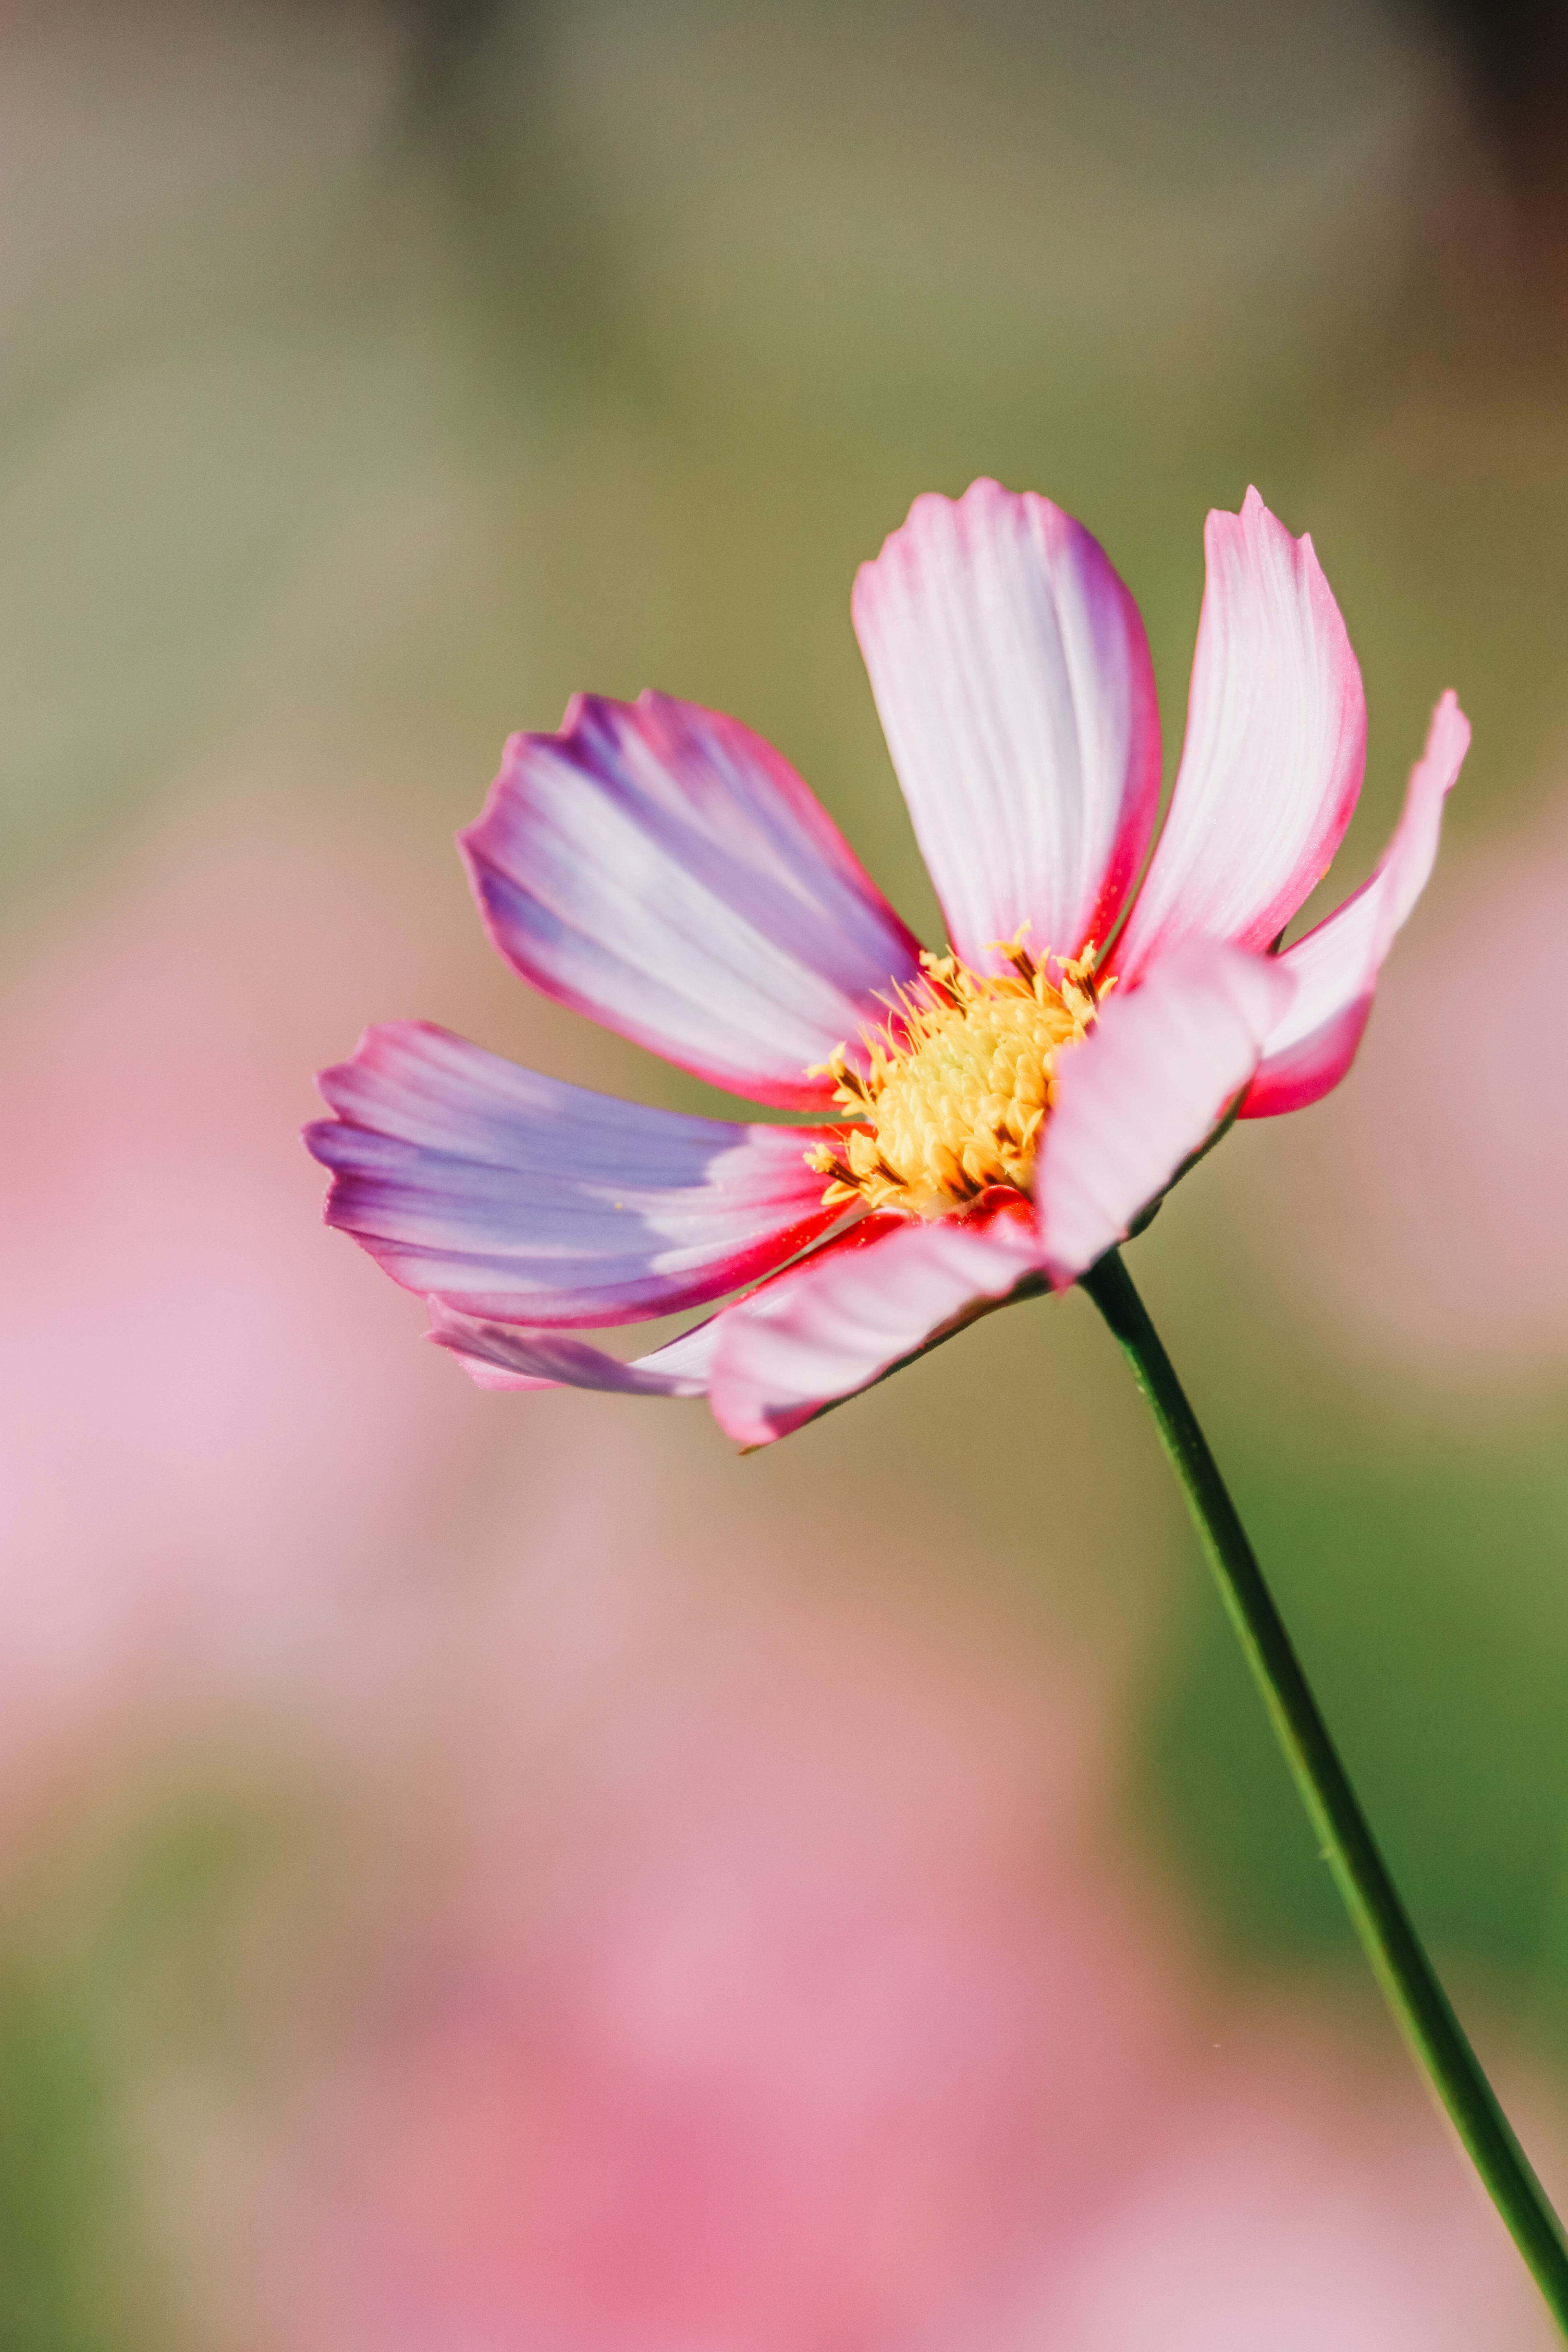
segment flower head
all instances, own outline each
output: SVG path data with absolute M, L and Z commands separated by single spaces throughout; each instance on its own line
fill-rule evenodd
M 579 697 L 558 734 L 515 736 L 483 814 L 460 842 L 482 916 L 499 950 L 536 988 L 721 1086 L 765 1105 L 816 1114 L 812 1127 L 714 1122 L 618 1101 L 525 1071 L 424 1024 L 382 1025 L 320 1084 L 333 1114 L 306 1138 L 334 1176 L 326 1213 L 431 1305 L 435 1337 L 484 1385 L 707 1396 L 723 1428 L 749 1444 L 782 1435 L 1009 1297 L 1072 1284 L 1134 1226 L 1227 1119 L 1301 1108 L 1339 1083 L 1360 1044 L 1381 962 L 1425 884 L 1469 730 L 1451 693 L 1441 698 L 1396 831 L 1373 878 L 1322 925 L 1280 953 L 1282 933 L 1331 862 L 1360 794 L 1366 731 L 1360 671 L 1310 539 L 1295 540 L 1250 490 L 1239 514 L 1214 512 L 1181 770 L 1155 844 L 1162 758 L 1151 665 L 1138 610 L 1095 540 L 1049 501 L 980 480 L 957 502 L 925 495 L 855 583 L 853 617 L 894 761 L 949 927 L 945 953 L 921 948 L 790 765 L 735 720 L 652 693 L 630 706 Z M 570 1334 L 707 1305 L 735 1292 L 705 1323 L 629 1363 Z

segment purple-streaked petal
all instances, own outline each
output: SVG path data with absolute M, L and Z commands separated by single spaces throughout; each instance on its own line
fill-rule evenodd
M 948 1216 L 922 1223 L 889 1217 L 868 1221 L 840 1245 L 831 1245 L 721 1312 L 711 1375 L 710 1407 L 725 1432 L 748 1446 L 763 1445 L 800 1427 L 827 1405 L 859 1391 L 949 1331 L 970 1313 L 999 1301 L 1038 1269 L 1038 1251 L 1028 1205 L 1017 1200 L 1004 1207 L 984 1203 L 964 1218 Z
M 1379 866 L 1363 887 L 1279 959 L 1298 983 L 1291 1002 L 1265 1041 L 1264 1055 L 1241 1106 L 1241 1118 L 1268 1117 L 1307 1107 L 1331 1090 L 1348 1070 L 1366 1025 L 1381 966 L 1423 890 L 1436 861 L 1444 801 L 1458 778 L 1471 739 L 1468 722 L 1451 690 L 1438 701 L 1422 757 L 1411 772 L 1403 814 Z
M 1272 943 L 1327 870 L 1357 803 L 1364 763 L 1365 712 L 1359 666 L 1309 535 L 1296 541 L 1250 488 L 1239 514 L 1212 511 L 1205 526 L 1206 582 L 1193 670 L 1184 751 L 1167 821 L 1111 963 L 1131 979 L 1183 939 L 1200 936 L 1259 950 Z
M 1147 643 L 1137 608 L 1094 538 L 1050 501 L 980 479 L 956 502 L 927 493 L 855 581 L 853 618 L 892 757 L 956 950 L 979 969 L 998 968 L 987 949 L 1027 922 L 1034 952 L 1073 956 L 1091 937 L 1104 942 L 1144 858 L 1159 800 L 1161 760 L 1157 709 Z
M 1066 1287 L 1120 1240 L 1210 1133 L 1223 1111 L 1255 1071 L 1265 1035 L 1289 1001 L 1294 984 L 1279 961 L 1214 942 L 1191 941 L 1162 959 L 1139 986 L 1110 997 L 1084 1043 L 1057 1059 L 1055 1104 L 1046 1128 L 1036 1174 L 1041 1254 L 1053 1285 Z
M 732 719 L 647 692 L 632 706 L 587 696 L 574 698 L 558 735 L 515 735 L 480 818 L 458 838 L 483 917 L 495 946 L 535 987 L 721 1087 L 771 1105 L 814 1110 L 831 1102 L 832 1080 L 805 1075 L 867 1025 L 881 1026 L 889 986 L 917 977 L 919 943 L 893 912 L 805 784 L 778 752 Z
M 337 1117 L 307 1129 L 309 1150 L 334 1172 L 326 1219 L 353 1234 L 398 1283 L 480 1318 L 556 1328 L 628 1322 L 698 1306 L 772 1270 L 837 1220 L 822 1204 L 823 1179 L 804 1164 L 817 1129 L 714 1122 L 616 1099 L 532 1073 L 426 1024 L 394 1024 L 368 1030 L 352 1061 L 321 1074 L 320 1088 Z
M 452 1352 L 477 1385 L 490 1389 L 537 1391 L 567 1386 L 609 1392 L 691 1399 L 707 1394 L 717 1331 L 717 1318 L 710 1318 L 642 1358 L 625 1360 L 559 1331 L 531 1330 L 468 1317 L 447 1308 L 437 1297 L 428 1300 L 433 1325 L 426 1337 Z

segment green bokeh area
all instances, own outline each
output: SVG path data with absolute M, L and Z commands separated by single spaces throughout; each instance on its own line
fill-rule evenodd
M 0 1959 L 0 2339 L 22 2352 L 129 2352 L 155 2339 L 123 2310 L 126 2256 L 137 2249 L 137 2218 L 125 2210 L 131 2168 L 125 2148 L 115 2144 L 113 2089 L 95 2048 L 100 2020 L 91 1991 L 62 1982 L 54 1971 L 9 1953 Z
M 1568 1473 L 1533 1462 L 1443 1454 L 1309 1465 L 1250 1454 L 1237 1479 L 1250 1530 L 1403 1889 L 1436 1952 L 1493 1971 L 1512 1999 L 1568 2015 L 1568 1746 L 1563 1727 L 1568 1677 L 1568 1615 L 1559 1570 L 1568 1545 Z M 1217 1601 L 1188 1607 L 1177 1672 L 1159 1689 L 1149 1727 L 1146 1801 L 1165 1821 L 1214 1912 L 1246 1949 L 1342 1953 L 1349 1931 Z
M 314 1794 L 269 1766 L 247 1777 L 228 1753 L 190 1759 L 177 1780 L 144 1769 L 110 1821 L 89 1834 L 47 1823 L 13 1874 L 0 1941 L 0 2344 L 14 2352 L 157 2352 L 215 2342 L 225 2327 L 224 2297 L 212 2298 L 226 2256 L 211 2237 L 206 2216 L 223 2208 L 213 2174 L 237 2158 L 223 2118 L 263 2116 L 288 2080 L 287 2040 L 310 2034 L 334 1974 L 330 1953 L 347 1878 L 342 1826 Z M 177 2130 L 147 2130 L 150 2096 L 180 2118 Z

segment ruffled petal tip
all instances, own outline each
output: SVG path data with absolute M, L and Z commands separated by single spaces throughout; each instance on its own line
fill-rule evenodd
M 477 1385 L 487 1389 L 536 1391 L 567 1386 L 606 1392 L 694 1399 L 707 1394 L 716 1333 L 713 1318 L 645 1357 L 626 1361 L 559 1331 L 524 1329 L 459 1314 L 433 1295 L 428 1300 L 432 1326 L 425 1337 L 452 1353 Z
M 1400 819 L 1379 866 L 1361 889 L 1279 960 L 1297 982 L 1294 997 L 1266 1039 L 1264 1056 L 1240 1108 L 1242 1118 L 1269 1117 L 1309 1107 L 1336 1087 L 1352 1064 L 1367 1024 L 1379 972 L 1395 937 L 1420 897 L 1435 865 L 1445 801 L 1458 777 L 1470 740 L 1470 726 L 1451 690 L 1444 694 L 1433 715 L 1423 755 L 1412 771 Z
M 352 1061 L 321 1074 L 321 1089 L 337 1116 L 306 1130 L 307 1148 L 333 1172 L 326 1218 L 352 1234 L 399 1284 L 484 1319 L 556 1328 L 624 1323 L 687 1310 L 769 1273 L 836 1222 L 805 1157 L 818 1130 L 776 1126 L 744 1126 L 684 1116 L 604 1096 L 531 1072 L 427 1024 L 392 1024 L 368 1031 Z
M 1212 511 L 1205 525 L 1206 579 L 1190 689 L 1185 740 L 1167 819 L 1113 961 L 1124 977 L 1134 978 L 1182 940 L 1202 937 L 1261 950 L 1274 940 L 1326 872 L 1356 806 L 1364 766 L 1366 719 L 1361 674 L 1341 615 L 1308 535 L 1296 540 L 1251 488 L 1239 513 Z

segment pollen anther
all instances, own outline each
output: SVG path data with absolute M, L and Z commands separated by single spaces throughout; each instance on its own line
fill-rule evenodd
M 930 1219 L 966 1205 L 993 1185 L 1027 1191 L 1040 1133 L 1054 1101 L 1056 1056 L 1081 1042 L 1099 1008 L 1091 943 L 1078 959 L 1033 958 L 1019 933 L 1013 940 L 992 943 L 1012 968 L 1001 975 L 978 972 L 955 955 L 922 954 L 920 981 L 900 990 L 883 1028 L 862 1034 L 859 1068 L 841 1045 L 829 1062 L 808 1074 L 832 1076 L 837 1099 L 852 1123 L 805 1155 L 811 1168 L 832 1178 L 823 1196 L 825 1205 L 895 1209 Z

